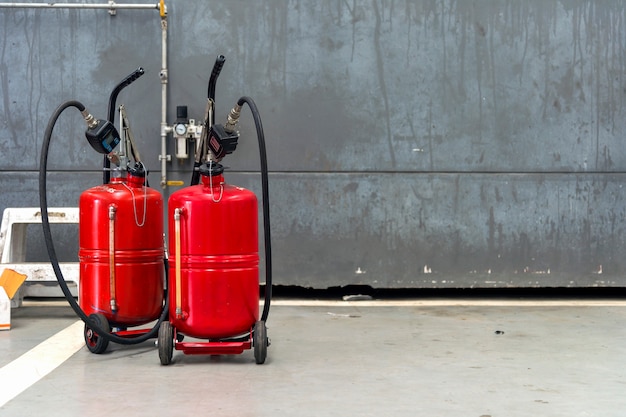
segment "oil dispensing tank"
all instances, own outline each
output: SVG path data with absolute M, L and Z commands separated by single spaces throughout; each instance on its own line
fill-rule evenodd
M 113 176 L 109 183 L 94 187 L 83 192 L 79 200 L 79 250 L 80 272 L 79 303 L 86 315 L 95 315 L 101 326 L 125 329 L 129 327 L 142 325 L 158 318 L 163 308 L 164 290 L 163 197 L 158 191 L 145 186 L 145 171 L 142 164 L 136 164 L 134 168 L 129 169 L 126 178 Z M 89 335 L 86 335 L 86 342 L 90 350 L 96 346 L 90 346 Z
M 225 339 L 253 333 L 259 317 L 259 286 L 258 223 L 257 198 L 251 191 L 225 183 L 222 165 L 209 162 L 200 166 L 201 183 L 177 191 L 170 196 L 168 206 L 169 249 L 169 325 L 180 335 L 209 340 L 205 345 L 181 343 L 176 347 L 186 353 L 209 353 L 213 354 L 240 353 L 250 344 L 234 342 L 228 343 Z
M 85 324 L 84 335 L 86 345 L 92 353 L 104 353 L 110 341 L 125 345 L 138 344 L 156 336 L 161 323 L 167 319 L 167 302 L 165 282 L 165 254 L 163 217 L 164 203 L 161 194 L 147 185 L 147 170 L 142 162 L 133 137 L 124 105 L 119 107 L 122 136 L 113 125 L 117 98 L 120 91 L 145 73 L 141 66 L 117 84 L 110 95 L 108 120 L 96 119 L 80 101 L 72 100 L 64 102 L 55 110 L 46 127 L 42 146 L 39 173 L 39 193 L 44 239 L 52 267 L 60 287 L 68 303 Z M 47 197 L 47 172 L 48 154 L 57 121 L 64 111 L 72 107 L 80 111 L 87 125 L 85 137 L 93 149 L 104 156 L 103 171 L 103 184 L 90 188 L 79 196 L 79 303 L 75 300 L 66 283 L 60 268 L 49 223 Z M 151 328 L 128 329 L 134 326 L 141 326 L 154 320 L 158 322 Z
M 168 247 L 169 251 L 168 284 L 168 303 L 169 320 L 161 322 L 158 334 L 159 359 L 162 365 L 171 364 L 174 348 L 186 354 L 238 354 L 253 347 L 256 364 L 264 364 L 270 343 L 266 327 L 272 291 L 270 222 L 267 159 L 263 129 L 259 112 L 253 100 L 246 96 L 241 97 L 230 111 L 225 125 L 214 123 L 216 81 L 225 61 L 224 55 L 218 55 L 210 77 L 207 92 L 207 105 L 196 150 L 193 173 L 190 185 L 171 194 L 168 201 Z M 228 184 L 224 180 L 224 168 L 219 162 L 237 148 L 239 136 L 237 125 L 243 105 L 250 107 L 257 133 L 261 170 L 265 281 L 263 311 L 259 314 L 260 296 L 258 240 L 258 202 L 254 192 Z M 187 342 L 185 336 L 195 339 Z

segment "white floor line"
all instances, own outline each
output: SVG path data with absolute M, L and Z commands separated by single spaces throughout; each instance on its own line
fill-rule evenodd
M 79 320 L 41 343 L 21 356 L 0 369 L 0 381 L 3 381 L 0 393 L 0 408 L 51 372 L 75 353 L 84 345 L 83 334 L 83 322 Z

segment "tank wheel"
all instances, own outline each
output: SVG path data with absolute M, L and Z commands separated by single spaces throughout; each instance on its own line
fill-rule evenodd
M 89 351 L 95 354 L 100 354 L 105 352 L 110 341 L 99 335 L 87 324 L 84 325 L 84 340 Z M 100 327 L 110 333 L 111 329 L 107 319 L 102 313 L 94 313 L 89 316 L 89 319 L 95 322 Z
M 254 355 L 256 364 L 264 364 L 267 354 L 268 340 L 267 335 L 267 331 L 265 321 L 259 321 L 254 325 L 253 336 Z
M 163 321 L 160 326 L 158 333 L 158 351 L 161 365 L 169 365 L 171 362 L 173 354 L 174 340 L 173 329 L 169 321 Z

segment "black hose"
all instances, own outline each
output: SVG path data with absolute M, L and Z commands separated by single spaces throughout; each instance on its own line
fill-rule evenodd
M 169 297 L 165 293 L 165 305 L 163 311 L 156 324 L 148 333 L 135 337 L 122 337 L 109 333 L 108 329 L 104 329 L 100 327 L 98 322 L 90 319 L 80 307 L 71 293 L 66 283 L 61 270 L 54 246 L 49 221 L 47 197 L 47 163 L 49 147 L 53 129 L 62 112 L 69 107 L 74 107 L 81 111 L 85 111 L 85 106 L 81 103 L 77 101 L 69 101 L 60 105 L 55 111 L 49 121 L 45 131 L 42 147 L 39 171 L 39 188 L 40 206 L 44 238 L 51 264 L 58 282 L 65 297 L 74 311 L 81 319 L 86 324 L 96 332 L 100 337 L 119 344 L 128 345 L 141 343 L 149 339 L 157 336 L 160 325 L 168 316 Z
M 264 236 L 265 258 L 266 278 L 266 282 L 264 302 L 264 306 L 261 318 L 262 321 L 266 321 L 269 314 L 272 292 L 272 268 L 271 247 L 270 224 L 269 201 L 269 188 L 268 173 L 267 158 L 263 128 L 259 112 L 255 103 L 250 97 L 244 96 L 239 99 L 237 104 L 242 107 L 244 103 L 248 104 L 253 116 L 257 133 L 261 170 L 262 192 L 262 203 Z
M 194 162 L 194 164 L 192 168 L 192 177 L 190 181 L 190 186 L 198 185 L 200 176 L 199 171 L 199 167 L 201 166 L 201 162 Z

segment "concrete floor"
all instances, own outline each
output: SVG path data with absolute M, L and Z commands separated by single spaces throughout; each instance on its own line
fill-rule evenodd
M 251 350 L 235 356 L 189 356 L 175 350 L 172 365 L 161 367 L 154 341 L 134 346 L 110 345 L 105 355 L 90 354 L 82 342 L 82 327 L 69 307 L 62 303 L 25 302 L 24 306 L 12 311 L 12 330 L 0 332 L 0 383 L 4 392 L 20 384 L 23 375 L 34 374 L 21 392 L 4 396 L 0 416 L 183 416 L 200 415 L 223 416 L 452 416 L 473 417 L 552 416 L 622 416 L 626 414 L 626 302 L 622 300 L 485 300 L 429 299 L 425 300 L 332 302 L 305 300 L 275 300 L 268 321 L 268 334 L 272 342 L 265 365 L 256 365 Z M 34 356 L 20 360 L 20 355 L 30 351 Z M 45 370 L 46 362 L 57 362 Z

